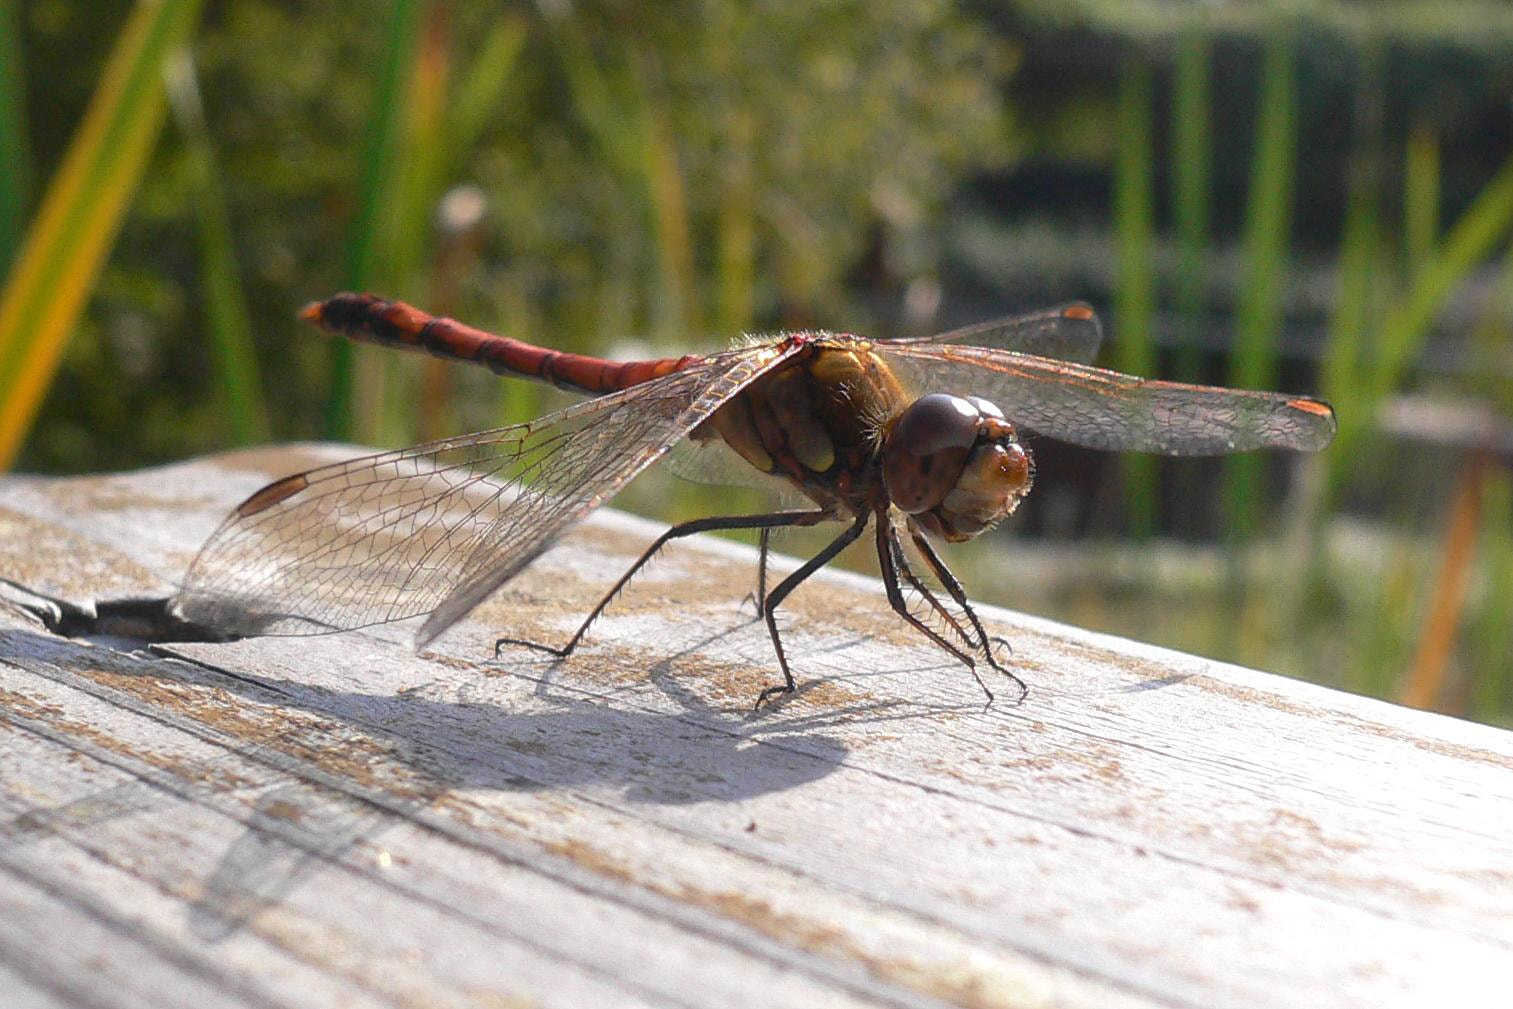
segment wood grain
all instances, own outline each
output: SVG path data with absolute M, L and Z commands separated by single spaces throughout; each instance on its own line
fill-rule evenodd
M 829 572 L 797 592 L 784 626 L 802 691 L 777 709 L 752 714 L 750 701 L 776 675 L 765 631 L 740 604 L 755 574 L 751 550 L 700 538 L 677 547 L 634 584 L 579 653 L 560 663 L 516 651 L 490 657 L 499 632 L 564 639 L 601 591 L 656 533 L 656 526 L 603 510 L 429 651 L 414 655 L 407 625 L 341 635 L 143 647 L 123 638 L 63 639 L 37 619 L 50 598 L 85 607 L 102 598 L 166 593 L 224 512 L 269 478 L 342 455 L 340 447 L 297 445 L 120 476 L 0 482 L 0 756 L 0 1006 L 1343 1006 L 1504 1005 L 1513 975 L 1513 744 L 1508 733 L 992 609 L 983 617 L 1012 642 L 1029 699 L 984 710 L 972 679 L 896 622 L 875 584 Z

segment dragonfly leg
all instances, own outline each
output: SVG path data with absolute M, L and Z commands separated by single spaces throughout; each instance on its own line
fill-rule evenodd
M 755 704 L 756 709 L 772 697 L 793 692 L 797 687 L 789 667 L 775 619 L 776 608 L 796 587 L 857 539 L 863 533 L 871 515 L 864 511 L 851 526 L 816 555 L 778 584 L 765 599 L 763 612 L 785 682 L 762 689 Z
M 698 533 L 708 531 L 761 528 L 763 532 L 779 526 L 809 526 L 834 516 L 826 510 L 804 510 L 740 516 L 719 516 L 696 519 L 671 527 L 660 536 L 616 582 L 601 599 L 568 642 L 559 647 L 523 639 L 501 637 L 495 643 L 496 658 L 504 646 L 510 645 L 527 647 L 559 657 L 567 657 L 580 644 L 591 626 L 631 580 L 669 541 Z
M 751 600 L 758 618 L 764 615 L 764 598 L 766 594 L 766 581 L 771 532 L 771 527 L 763 527 L 760 534 L 758 575 L 756 590 L 743 598 L 743 605 L 746 600 Z
M 771 527 L 762 529 L 760 535 L 758 577 L 757 586 L 754 598 L 755 606 L 758 616 L 762 616 L 765 603 L 766 591 L 767 571 L 771 533 Z
M 950 641 L 910 611 L 900 585 L 900 571 L 907 571 L 905 577 L 913 587 L 928 599 L 934 607 L 960 635 L 975 648 L 975 644 L 955 619 L 906 567 L 896 531 L 889 516 L 880 516 L 877 532 L 877 549 L 888 600 L 894 611 L 933 642 L 965 664 L 991 704 L 995 697 L 977 671 L 974 657 Z
M 935 551 L 926 538 L 916 530 L 911 529 L 911 539 L 933 572 L 956 603 L 961 607 L 977 634 L 987 661 L 992 668 L 1012 681 L 1019 687 L 1021 702 L 1027 694 L 1028 688 L 1024 681 L 998 661 L 992 647 L 995 642 L 1008 647 L 1008 643 L 1000 637 L 989 638 L 977 614 L 967 598 L 964 588 Z
M 1013 650 L 1009 641 L 999 634 L 986 639 L 987 643 L 967 631 L 956 616 L 945 609 L 934 592 L 922 585 L 914 575 L 899 541 L 894 540 L 898 550 L 896 557 L 900 573 L 932 606 L 952 628 L 970 650 L 986 650 L 991 645 L 1000 646 L 1012 656 Z M 964 605 L 964 609 L 976 627 L 978 634 L 982 634 L 982 627 L 970 605 Z M 990 654 L 986 657 L 996 670 L 1002 671 L 994 661 L 995 656 Z M 944 562 L 931 550 L 936 562 L 944 570 Z M 955 577 L 947 568 L 945 574 Z M 960 595 L 964 600 L 965 594 L 963 588 Z
M 951 629 L 966 648 L 975 651 L 981 647 L 979 643 L 961 623 L 956 614 L 950 612 L 940 600 L 936 593 L 923 583 L 917 576 L 909 563 L 895 528 L 889 538 L 889 545 L 898 575 L 926 601 L 947 626 Z

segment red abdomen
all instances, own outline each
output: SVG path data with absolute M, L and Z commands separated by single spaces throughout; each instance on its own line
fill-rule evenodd
M 703 359 L 697 356 L 624 362 L 548 349 L 467 326 L 449 318 L 432 316 L 405 303 L 366 294 L 341 293 L 323 302 L 312 303 L 301 312 L 301 317 L 330 331 L 360 342 L 427 352 L 434 356 L 486 365 L 497 373 L 544 380 L 564 389 L 597 395 L 612 392 L 670 374 Z

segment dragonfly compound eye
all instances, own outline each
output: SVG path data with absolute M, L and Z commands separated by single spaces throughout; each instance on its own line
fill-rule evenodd
M 883 476 L 891 501 L 906 514 L 922 513 L 938 505 L 952 489 L 979 434 L 980 410 L 968 400 L 948 394 L 931 394 L 918 399 L 901 414 L 888 432 L 883 449 Z
M 889 432 L 883 450 L 883 476 L 892 502 L 928 532 L 951 541 L 968 540 L 1011 513 L 1030 488 L 1033 467 L 1028 451 L 1015 440 L 1014 430 L 995 405 L 983 400 L 934 393 L 917 401 L 902 414 Z

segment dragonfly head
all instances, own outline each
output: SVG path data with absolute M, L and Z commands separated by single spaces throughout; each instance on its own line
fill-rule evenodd
M 1015 431 L 996 405 L 977 397 L 961 397 L 940 393 L 923 396 L 905 409 L 885 431 L 882 452 L 883 480 L 892 502 L 928 533 L 954 543 L 972 538 L 1013 512 L 1032 484 L 1033 464 L 1028 450 L 1017 442 Z

